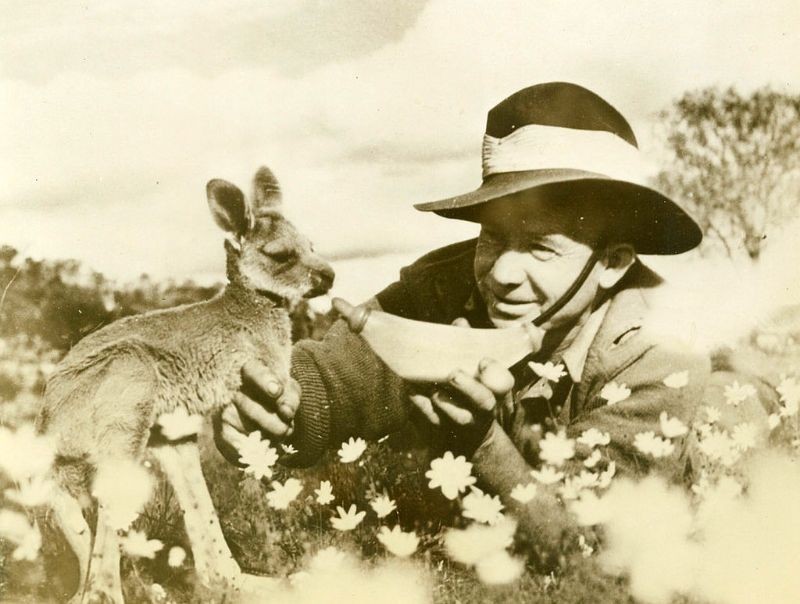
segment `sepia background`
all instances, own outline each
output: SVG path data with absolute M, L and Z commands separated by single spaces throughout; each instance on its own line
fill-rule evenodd
M 797 372 L 800 320 L 796 245 L 800 197 L 800 6 L 796 1 L 605 1 L 471 2 L 460 0 L 362 2 L 355 0 L 32 2 L 3 1 L 0 40 L 0 420 L 4 426 L 21 427 L 33 417 L 46 376 L 63 353 L 83 335 L 121 316 L 208 298 L 225 281 L 222 236 L 209 218 L 204 189 L 209 178 L 224 178 L 246 188 L 257 165 L 268 164 L 282 183 L 287 214 L 338 270 L 333 292 L 359 303 L 392 281 L 400 268 L 428 250 L 476 234 L 476 226 L 413 211 L 412 204 L 471 190 L 480 183 L 480 148 L 487 110 L 520 87 L 551 80 L 573 81 L 596 91 L 629 118 L 649 161 L 653 184 L 673 195 L 698 218 L 708 235 L 687 276 L 687 259 L 652 261 L 664 272 L 692 283 L 706 321 L 771 360 L 775 373 Z M 277 519 L 260 500 L 259 485 L 247 484 L 240 502 L 222 501 L 235 550 L 255 569 L 280 575 L 298 570 L 313 548 L 336 541 L 321 518 L 301 510 Z M 535 577 L 517 591 L 491 591 L 458 566 L 437 567 L 436 528 L 420 526 L 426 545 L 424 595 L 439 601 L 500 601 L 536 590 L 544 601 L 581 601 L 587 584 L 607 601 L 626 601 L 628 586 L 583 569 L 556 588 Z M 366 506 L 365 492 L 413 490 L 415 461 L 371 445 L 363 473 L 333 464 L 314 471 L 313 479 L 332 475 L 338 488 Z M 33 602 L 43 597 L 41 564 L 11 560 L 12 545 L 0 551 L 0 592 Z M 154 577 L 179 595 L 187 591 L 185 578 L 144 563 L 127 568 L 127 592 L 146 602 Z M 295 337 L 321 337 L 330 322 L 328 297 L 297 310 Z M 149 516 L 155 535 L 180 542 L 180 532 L 166 505 Z M 368 560 L 378 558 L 373 536 L 364 532 L 350 546 Z M 216 460 L 217 498 L 239 479 Z M 415 520 L 429 503 L 408 494 L 404 505 Z M 445 518 L 452 509 L 425 511 Z

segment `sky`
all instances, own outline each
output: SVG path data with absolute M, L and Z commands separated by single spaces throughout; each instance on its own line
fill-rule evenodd
M 223 276 L 222 236 L 209 217 L 204 188 L 210 178 L 226 178 L 246 190 L 258 165 L 270 165 L 283 185 L 286 213 L 319 249 L 352 273 L 340 275 L 343 283 L 386 283 L 401 263 L 438 245 L 475 235 L 475 226 L 416 212 L 411 204 L 461 193 L 480 185 L 480 143 L 488 109 L 517 89 L 542 81 L 567 80 L 587 86 L 611 102 L 629 119 L 647 151 L 654 115 L 687 90 L 710 85 L 735 86 L 744 92 L 766 84 L 788 92 L 800 92 L 800 5 L 794 0 L 763 2 L 676 0 L 668 2 L 595 1 L 479 2 L 444 0 L 363 3 L 357 0 L 191 1 L 5 1 L 0 33 L 0 240 L 33 257 L 76 258 L 120 281 L 146 272 L 159 278 L 218 280 Z M 376 254 L 393 259 L 372 270 L 360 260 Z

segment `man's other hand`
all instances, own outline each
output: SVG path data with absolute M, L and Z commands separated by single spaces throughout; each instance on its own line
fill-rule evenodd
M 214 434 L 217 447 L 230 463 L 238 463 L 238 443 L 252 431 L 257 430 L 266 438 L 276 442 L 291 436 L 293 432 L 293 419 L 299 405 L 300 395 L 300 385 L 291 378 L 284 385 L 265 365 L 251 360 L 241 368 L 242 384 L 240 391 L 235 393 L 230 403 L 218 414 L 214 417 Z

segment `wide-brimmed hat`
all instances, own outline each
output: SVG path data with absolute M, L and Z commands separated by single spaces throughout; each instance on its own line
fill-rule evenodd
M 640 156 L 635 136 L 628 122 L 614 107 L 586 88 L 571 83 L 553 82 L 528 87 L 508 97 L 489 111 L 482 153 L 483 181 L 480 187 L 466 194 L 431 202 L 416 204 L 416 209 L 434 212 L 445 217 L 477 221 L 479 204 L 542 187 L 563 193 L 566 186 L 569 194 L 588 203 L 599 204 L 609 216 L 610 234 L 618 240 L 632 244 L 640 254 L 678 254 L 696 247 L 703 237 L 698 225 L 677 203 L 644 183 L 648 171 Z

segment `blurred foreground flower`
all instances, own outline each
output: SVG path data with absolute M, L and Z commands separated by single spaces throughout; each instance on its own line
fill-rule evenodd
M 582 433 L 580 437 L 578 437 L 577 442 L 591 448 L 599 446 L 607 446 L 610 442 L 610 435 L 595 428 L 589 428 Z
M 366 515 L 366 511 L 357 511 L 356 504 L 352 504 L 346 512 L 343 507 L 337 505 L 337 510 L 338 516 L 331 518 L 331 524 L 336 530 L 343 531 L 349 531 L 353 529 L 361 523 Z
M 399 557 L 407 557 L 411 555 L 416 551 L 419 541 L 419 539 L 414 532 L 403 532 L 398 525 L 390 530 L 385 526 L 380 528 L 377 538 L 389 552 Z
M 293 478 L 288 478 L 283 485 L 277 481 L 272 481 L 271 485 L 273 490 L 266 494 L 268 503 L 272 508 L 280 510 L 287 509 L 289 505 L 299 494 L 303 490 L 303 485 L 300 480 Z
M 583 461 L 583 465 L 588 468 L 593 468 L 602 460 L 602 455 L 598 449 L 592 450 L 592 454 Z
M 140 557 L 153 559 L 156 553 L 163 548 L 163 544 L 160 540 L 154 539 L 148 539 L 145 533 L 137 530 L 131 530 L 125 536 L 121 538 L 120 542 L 123 552 L 132 557 Z
M 37 527 L 29 522 L 26 516 L 22 514 L 8 510 L 0 510 L 0 537 L 14 543 L 16 547 L 12 554 L 13 560 L 24 560 L 33 561 L 37 558 L 41 545 L 41 535 Z
M 197 414 L 190 415 L 184 407 L 178 407 L 173 411 L 168 413 L 164 413 L 159 416 L 157 422 L 161 426 L 161 431 L 165 438 L 172 441 L 178 440 L 195 435 L 202 429 L 203 417 Z
M 365 441 L 361 438 L 355 438 L 351 437 L 348 441 L 343 443 L 337 453 L 342 463 L 351 463 L 359 459 L 366 449 L 367 446 Z
M 236 445 L 239 455 L 239 462 L 244 465 L 244 472 L 259 480 L 263 478 L 271 478 L 273 474 L 272 468 L 278 462 L 278 457 L 277 450 L 271 444 L 269 439 L 262 439 L 259 431 L 253 431 L 245 438 L 240 440 Z
M 12 481 L 21 482 L 34 476 L 46 474 L 50 468 L 55 456 L 55 448 L 52 439 L 48 437 L 37 435 L 32 424 L 28 423 L 22 425 L 15 432 L 0 426 L 0 468 Z
M 618 384 L 612 381 L 606 384 L 602 389 L 600 393 L 600 397 L 607 401 L 607 404 L 612 405 L 625 400 L 630 396 L 631 390 L 624 384 Z
M 127 530 L 132 522 L 136 519 L 150 498 L 154 482 L 152 475 L 137 461 L 120 459 L 101 462 L 98 466 L 92 486 L 92 494 L 97 498 L 99 505 L 98 513 L 102 513 L 110 526 L 118 530 Z
M 474 566 L 479 579 L 486 584 L 499 584 L 511 582 L 521 574 L 523 567 L 522 561 L 514 559 L 506 550 L 513 542 L 513 538 L 516 528 L 516 522 L 503 516 L 495 526 L 473 525 L 465 529 L 449 529 L 446 533 L 444 539 L 445 548 L 448 556 L 457 562 L 470 566 Z
M 439 487 L 445 497 L 451 500 L 455 499 L 470 486 L 476 482 L 476 478 L 471 475 L 472 464 L 463 456 L 454 457 L 451 451 L 446 451 L 442 457 L 431 460 L 430 469 L 424 474 L 429 480 L 428 486 L 432 489 Z
M 55 485 L 52 480 L 41 475 L 37 475 L 25 480 L 20 483 L 16 489 L 6 489 L 4 494 L 10 500 L 24 507 L 33 507 L 43 505 L 49 501 Z
M 669 375 L 662 381 L 664 385 L 670 388 L 676 389 L 684 387 L 689 383 L 689 371 L 682 371 L 680 372 L 676 372 Z
M 396 503 L 385 494 L 375 497 L 370 503 L 370 505 L 380 519 L 385 517 L 396 509 Z
M 518 484 L 513 488 L 510 494 L 510 497 L 519 502 L 524 504 L 530 502 L 535 497 L 537 490 L 536 483 L 529 483 L 525 485 Z
M 344 552 L 333 546 L 329 546 L 316 552 L 309 565 L 310 570 L 315 571 L 326 571 L 337 570 L 346 562 L 347 557 Z
M 493 496 L 485 493 L 479 489 L 473 486 L 469 494 L 464 497 L 462 501 L 463 510 L 462 513 L 463 516 L 485 524 L 494 525 L 503 518 L 502 511 L 504 507 L 498 496 Z
M 557 434 L 550 432 L 546 434 L 544 439 L 539 442 L 540 451 L 539 456 L 543 461 L 554 466 L 559 466 L 563 465 L 565 461 L 572 458 L 575 453 L 575 441 L 566 437 L 565 433 L 562 431 Z
M 332 492 L 332 487 L 330 482 L 326 480 L 322 480 L 320 484 L 319 488 L 314 490 L 316 497 L 316 502 L 322 505 L 326 505 L 334 500 L 335 498 Z

